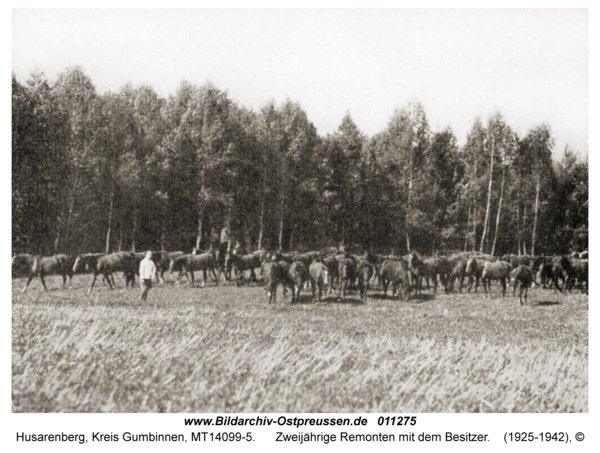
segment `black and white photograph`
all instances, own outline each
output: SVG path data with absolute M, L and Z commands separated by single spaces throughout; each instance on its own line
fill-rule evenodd
M 367 433 L 411 436 L 397 427 L 425 414 L 569 414 L 590 412 L 589 297 L 589 74 L 588 9 L 15 9 L 11 10 L 12 87 L 10 409 L 11 414 L 189 414 L 190 425 L 205 416 L 285 420 L 291 413 L 319 419 L 313 435 L 328 436 L 323 417 L 370 416 Z M 19 427 L 15 443 L 29 447 L 47 432 Z M 104 440 L 127 442 L 148 441 L 125 427 Z M 196 441 L 177 416 L 182 438 L 155 438 L 163 445 Z M 573 427 L 564 428 L 565 443 L 582 446 Z M 476 439 L 509 444 L 525 433 L 510 432 L 503 439 Z M 98 443 L 89 428 L 84 442 Z M 536 430 L 536 443 L 549 437 Z

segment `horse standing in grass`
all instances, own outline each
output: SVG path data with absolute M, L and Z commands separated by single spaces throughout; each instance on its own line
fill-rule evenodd
M 469 279 L 469 286 L 467 291 L 469 294 L 471 289 L 474 283 L 475 285 L 475 293 L 477 293 L 478 285 L 481 278 L 486 261 L 480 260 L 476 258 L 470 258 L 467 262 L 465 270 L 465 274 Z
M 67 266 L 71 262 L 71 258 L 66 255 L 42 256 L 33 256 L 25 254 L 13 257 L 12 263 L 13 273 L 16 271 L 27 274 L 27 281 L 25 286 L 22 291 L 24 293 L 35 276 L 39 276 L 45 291 L 47 291 L 44 276 L 52 274 L 62 275 L 63 280 L 63 289 L 65 288 L 67 276 L 69 277 L 69 287 L 71 287 L 71 279 L 73 275 L 73 270 Z
M 197 271 L 202 271 L 203 275 L 203 280 L 200 287 L 203 288 L 207 280 L 207 271 L 213 270 L 217 267 L 217 263 L 214 252 L 205 253 L 197 255 L 191 254 L 184 255 L 171 259 L 169 269 L 170 275 L 175 271 L 179 271 L 175 286 L 179 287 L 181 279 L 185 272 L 186 276 L 189 271 L 191 277 L 191 286 L 195 287 L 194 272 Z M 218 287 L 218 278 L 215 283 Z
M 322 259 L 322 263 L 327 267 L 328 273 L 328 278 L 329 282 L 328 285 L 327 294 L 331 294 L 333 290 L 334 283 L 338 278 L 338 269 L 339 263 L 335 255 L 330 255 Z
M 466 276 L 471 284 L 471 277 L 466 275 L 466 269 L 468 261 L 467 259 L 462 258 L 455 263 L 449 275 L 447 282 L 447 287 L 448 291 L 453 291 L 454 287 L 454 283 L 457 278 L 459 281 L 459 295 L 462 291 L 463 283 Z
M 308 270 L 301 260 L 292 263 L 282 277 L 282 284 L 286 287 L 290 288 L 292 293 L 292 298 L 291 303 L 298 302 L 301 289 L 309 278 Z
M 262 260 L 264 251 L 257 252 L 244 255 L 239 255 L 228 251 L 225 258 L 225 266 L 228 272 L 230 272 L 233 265 L 238 271 L 238 275 L 235 283 L 240 286 L 244 271 L 249 270 L 250 272 L 250 281 L 257 281 L 254 269 L 256 268 L 260 268 L 262 264 Z
M 87 290 L 89 295 L 94 285 L 98 275 L 103 275 L 106 281 L 108 281 L 110 289 L 114 289 L 111 279 L 113 273 L 118 272 L 122 272 L 127 275 L 135 274 L 139 275 L 139 261 L 133 252 L 120 252 L 112 254 L 106 255 L 90 254 L 77 256 L 73 269 L 74 272 L 81 272 L 88 268 L 93 274 L 93 279 L 90 288 Z
M 359 288 L 362 302 L 366 304 L 367 298 L 367 293 L 370 279 L 373 275 L 374 271 L 373 267 L 369 261 L 365 260 L 362 260 L 357 263 L 358 283 Z
M 309 268 L 309 274 L 311 285 L 312 292 L 313 296 L 313 303 L 321 302 L 322 294 L 323 289 L 328 285 L 328 268 L 323 262 L 315 260 L 311 264 Z
M 350 257 L 344 257 L 340 259 L 338 266 L 339 287 L 338 292 L 338 300 L 344 300 L 347 287 L 353 283 L 356 279 L 356 264 L 354 260 Z
M 436 293 L 438 284 L 438 274 L 445 289 L 446 289 L 446 276 L 452 272 L 446 257 L 433 257 L 422 260 L 421 259 L 418 254 L 413 252 L 408 255 L 408 264 L 409 268 L 418 278 L 418 286 L 420 289 L 420 279 L 425 278 L 427 282 L 427 288 L 429 291 L 429 278 L 433 278 L 434 288 L 434 294 Z
M 570 293 L 575 286 L 576 282 L 579 284 L 582 292 L 583 292 L 583 285 L 585 282 L 585 290 L 588 295 L 588 260 L 573 257 L 569 258 L 573 273 L 568 289 Z
M 519 289 L 519 301 L 522 306 L 523 304 L 523 297 L 527 303 L 527 296 L 528 288 L 531 286 L 534 279 L 534 274 L 530 267 L 526 265 L 521 265 L 511 271 L 509 275 L 510 281 L 512 285 L 513 296 L 518 285 Z
M 507 280 L 512 269 L 512 267 L 509 263 L 502 261 L 497 262 L 486 262 L 482 274 L 482 281 L 486 295 L 491 298 L 491 280 L 498 280 L 502 287 L 502 296 L 504 297 L 506 289 Z
M 283 275 L 282 267 L 278 262 L 274 261 L 264 261 L 261 267 L 261 271 L 264 288 L 267 293 L 268 304 L 272 302 L 276 304 L 276 293 L 278 284 L 281 283 Z
M 168 271 L 171 260 L 186 254 L 182 251 L 170 252 L 164 251 L 152 251 L 152 260 L 155 264 L 157 269 L 156 276 L 157 283 L 165 283 L 164 277 L 164 273 Z M 185 274 L 187 278 L 189 282 L 189 277 Z
M 32 269 L 35 256 L 28 254 L 18 254 L 13 257 L 11 263 L 12 270 L 12 274 L 13 278 L 20 277 L 27 277 L 28 281 L 26 285 L 22 291 L 24 292 L 31 281 L 29 277 L 33 278 L 35 275 L 34 273 L 32 277 Z
M 535 275 L 534 286 L 539 280 L 539 285 L 545 288 L 549 285 L 552 286 L 553 280 L 553 264 L 551 258 L 550 260 L 546 260 L 540 263 L 536 269 L 534 269 Z
M 554 256 L 552 263 L 552 282 L 554 286 L 558 291 L 562 292 L 567 289 L 570 281 L 571 280 L 576 278 L 576 273 L 572 266 L 571 262 L 567 256 Z M 558 281 L 559 277 L 563 282 L 563 288 L 560 287 Z
M 382 284 L 384 297 L 386 297 L 388 287 L 391 283 L 394 297 L 397 293 L 400 301 L 401 299 L 409 300 L 412 283 L 412 276 L 407 264 L 402 260 L 387 260 L 383 262 L 381 269 L 380 276 Z

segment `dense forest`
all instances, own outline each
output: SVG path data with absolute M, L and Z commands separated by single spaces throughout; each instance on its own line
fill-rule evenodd
M 216 241 L 238 242 L 250 248 L 313 249 L 328 245 L 398 254 L 414 250 L 427 254 L 457 250 L 476 250 L 493 254 L 563 254 L 588 248 L 588 163 L 567 146 L 558 162 L 551 159 L 554 142 L 549 125 L 541 124 L 520 138 L 498 111 L 485 118 L 475 118 L 464 147 L 459 147 L 451 129 L 432 133 L 424 107 L 415 100 L 393 111 L 385 130 L 370 137 L 361 132 L 347 113 L 335 133 L 321 137 L 300 104 L 289 100 L 279 105 L 270 101 L 257 112 L 243 107 L 211 83 L 198 86 L 183 81 L 175 94 L 162 99 L 150 86 L 124 86 L 117 92 L 98 93 L 83 68 L 67 68 L 53 82 L 42 73 L 33 73 L 23 84 L 12 76 L 12 253 L 46 254 L 155 249 L 176 250 L 206 249 Z

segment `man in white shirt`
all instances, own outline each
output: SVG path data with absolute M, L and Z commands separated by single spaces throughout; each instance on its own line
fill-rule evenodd
M 140 267 L 139 271 L 140 277 L 140 284 L 142 291 L 141 297 L 142 301 L 145 301 L 150 288 L 152 287 L 152 279 L 156 277 L 156 267 L 152 259 L 152 252 L 148 251 L 145 258 L 140 262 Z

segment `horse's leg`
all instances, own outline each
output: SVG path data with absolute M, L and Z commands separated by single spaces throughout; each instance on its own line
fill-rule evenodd
M 46 286 L 43 272 L 42 271 L 39 275 L 44 289 L 44 291 L 47 291 L 48 290 Z
M 30 274 L 28 277 L 28 279 L 25 286 L 22 291 L 23 292 L 25 292 L 30 283 L 35 276 L 35 274 Z
M 111 290 L 116 289 L 116 285 L 114 281 L 114 275 L 111 273 L 105 273 L 104 275 L 107 280 L 108 280 L 109 284 Z M 111 282 L 112 279 L 112 284 Z
M 207 278 L 207 270 L 205 269 L 202 270 L 203 279 L 202 284 L 201 282 L 200 288 L 203 288 L 205 285 Z
M 194 287 L 195 287 L 195 282 L 194 271 L 190 269 L 189 271 L 191 275 L 191 286 Z
M 93 276 L 93 280 L 90 287 L 87 292 L 89 294 L 91 291 L 94 285 L 98 274 L 96 273 L 94 273 Z
M 176 281 L 176 287 L 180 287 L 180 284 L 182 276 L 184 271 L 182 270 L 180 270 Z M 187 277 L 187 273 L 186 271 L 186 275 Z
M 323 286 L 322 282 L 319 281 L 317 284 L 318 300 L 319 304 L 321 302 L 322 298 Z

